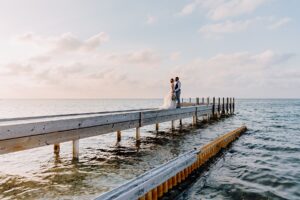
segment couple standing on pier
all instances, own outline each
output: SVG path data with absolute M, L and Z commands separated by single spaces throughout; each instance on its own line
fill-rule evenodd
M 180 108 L 181 106 L 180 100 L 181 90 L 181 82 L 179 81 L 179 77 L 176 77 L 175 80 L 175 82 L 173 78 L 170 79 L 170 86 L 171 86 L 169 94 L 166 95 L 164 99 L 164 103 L 163 106 L 160 107 L 163 109 L 169 109 Z

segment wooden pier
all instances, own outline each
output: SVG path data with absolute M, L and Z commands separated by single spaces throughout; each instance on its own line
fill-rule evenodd
M 204 116 L 208 119 L 228 115 L 234 113 L 234 109 L 235 105 L 234 98 L 223 98 L 223 102 L 219 97 L 217 102 L 215 98 L 210 102 L 208 97 L 206 104 L 203 97 L 201 104 L 198 97 L 195 104 L 190 103 L 179 109 L 169 109 L 165 110 L 159 109 L 147 109 L 131 110 L 107 112 L 90 113 L 46 116 L 7 119 L 0 119 L 0 154 L 4 154 L 49 145 L 54 145 L 54 153 L 59 154 L 60 148 L 60 143 L 72 141 L 73 145 L 73 158 L 78 160 L 79 154 L 79 140 L 83 138 L 91 137 L 113 132 L 117 132 L 117 140 L 121 141 L 122 131 L 129 129 L 135 129 L 136 136 L 136 140 L 139 141 L 141 137 L 140 128 L 149 125 L 155 125 L 155 129 L 159 131 L 159 123 L 170 121 L 172 129 L 175 129 L 174 121 L 179 120 L 182 125 L 182 119 L 189 118 L 193 118 L 193 124 L 198 123 L 199 116 Z

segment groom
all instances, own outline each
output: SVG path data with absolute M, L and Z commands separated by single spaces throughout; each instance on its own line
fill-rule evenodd
M 180 102 L 181 88 L 181 82 L 179 81 L 179 77 L 176 77 L 175 80 L 176 81 L 175 84 L 175 92 L 177 104 L 176 108 L 180 108 L 181 106 Z

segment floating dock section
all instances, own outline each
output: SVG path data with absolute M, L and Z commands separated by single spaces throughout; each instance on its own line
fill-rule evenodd
M 221 149 L 225 148 L 248 129 L 244 126 L 243 126 L 235 130 L 219 137 L 204 146 L 198 150 L 196 149 L 181 155 L 178 157 L 166 163 L 143 174 L 119 187 L 112 190 L 96 198 L 96 200 L 157 200 L 162 198 L 166 194 L 174 187 L 178 186 L 187 179 L 188 179 L 191 174 L 198 169 L 218 153 Z

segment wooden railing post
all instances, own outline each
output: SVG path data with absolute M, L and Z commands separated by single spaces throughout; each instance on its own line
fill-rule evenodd
M 196 104 L 199 105 L 200 104 L 199 99 L 199 97 L 197 97 L 196 100 Z
M 218 97 L 218 115 L 220 115 L 221 111 L 221 106 L 220 97 Z
M 231 115 L 232 113 L 232 98 L 230 96 L 229 101 L 229 111 Z
M 230 113 L 228 112 L 229 102 L 229 98 L 227 96 L 226 105 L 226 114 Z
M 215 97 L 213 97 L 213 101 L 212 110 L 212 114 L 214 118 L 215 116 Z
M 223 96 L 222 103 L 222 115 L 225 115 L 225 98 Z
M 232 101 L 233 101 L 232 104 L 232 113 L 234 113 L 234 105 L 235 107 L 234 103 L 235 105 L 234 98 L 233 96 Z

